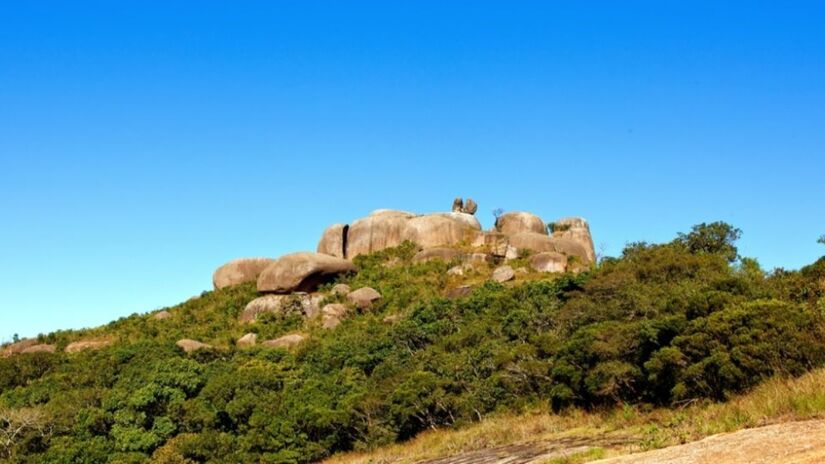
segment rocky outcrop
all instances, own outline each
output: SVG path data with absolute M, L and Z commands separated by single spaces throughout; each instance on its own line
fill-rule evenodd
M 330 226 L 319 243 L 318 250 L 336 257 L 337 247 L 329 245 L 334 241 L 329 236 L 336 236 L 338 229 L 344 234 L 342 239 L 344 255 L 348 260 L 362 254 L 366 254 L 397 246 L 408 240 L 423 248 L 455 245 L 473 238 L 474 232 L 481 231 L 481 226 L 476 217 L 462 212 L 440 213 L 417 215 L 408 212 L 389 210 L 378 210 L 366 217 L 356 221 L 349 226 Z
M 216 270 L 213 275 L 213 285 L 215 289 L 219 289 L 247 282 L 255 282 L 263 270 L 275 261 L 268 258 L 241 258 L 229 262 L 223 265 Z
M 594 245 L 588 222 L 584 219 L 579 217 L 572 217 L 556 220 L 553 224 L 553 237 L 569 240 L 583 246 L 587 258 L 586 263 L 595 263 L 596 258 Z
M 285 335 L 276 339 L 264 341 L 261 345 L 267 347 L 274 348 L 278 348 L 289 349 L 294 347 L 306 340 L 308 336 L 301 334 L 288 334 L 290 335 Z
M 341 274 L 355 271 L 356 267 L 349 261 L 329 255 L 307 252 L 301 252 L 282 256 L 269 265 L 259 276 L 257 282 L 257 288 L 259 292 L 272 293 L 310 292 L 315 290 L 321 285 L 334 279 Z
M 326 329 L 331 329 L 337 327 L 348 312 L 348 308 L 342 304 L 327 304 L 322 310 L 322 327 Z
M 468 198 L 466 202 L 461 198 L 459 197 L 453 201 L 452 212 L 463 213 L 473 215 L 477 212 L 478 206 L 472 198 Z
M 550 273 L 562 273 L 566 271 L 568 259 L 565 255 L 555 252 L 542 252 L 530 257 L 530 265 L 535 271 Z
M 410 213 L 391 210 L 378 210 L 366 217 L 353 222 L 348 229 L 346 239 L 346 258 L 351 259 L 359 255 L 370 253 L 388 248 L 399 246 L 406 238 L 405 232 L 408 220 L 416 215 Z
M 554 252 L 577 258 L 586 265 L 592 264 L 586 249 L 579 243 L 568 238 L 558 238 L 536 233 L 528 232 L 522 232 L 509 237 L 509 244 L 519 250 L 526 249 L 536 253 L 549 252 Z
M 272 294 L 259 297 L 249 302 L 244 309 L 239 317 L 239 321 L 243 323 L 254 322 L 261 313 L 299 313 L 308 318 L 315 317 L 319 312 L 320 303 L 323 299 L 323 295 L 318 294 L 296 293 L 289 295 L 280 295 Z
M 67 353 L 77 353 L 82 351 L 98 349 L 111 345 L 112 342 L 107 340 L 88 340 L 86 341 L 80 341 L 71 343 L 63 350 Z
M 165 310 L 163 310 L 156 313 L 152 316 L 152 319 L 157 320 L 163 320 L 168 319 L 172 317 L 171 313 Z
M 56 353 L 56 346 L 52 344 L 36 344 L 23 349 L 19 352 L 22 354 L 41 353 Z
M 236 341 L 236 346 L 240 348 L 246 348 L 251 347 L 256 345 L 257 341 L 257 334 L 253 333 L 247 333 Z
M 349 285 L 345 284 L 337 284 L 332 287 L 331 291 L 332 295 L 345 296 L 352 291 Z
M 543 220 L 539 217 L 533 214 L 525 212 L 508 212 L 499 216 L 496 221 L 495 228 L 497 231 L 507 235 L 512 235 L 524 232 L 529 232 L 547 235 L 546 227 Z
M 370 307 L 373 303 L 381 298 L 381 294 L 375 290 L 369 287 L 364 287 L 347 294 L 347 300 L 360 309 L 365 309 Z
M 38 345 L 38 339 L 24 339 L 6 346 L 2 351 L 2 357 L 8 357 L 13 355 L 22 353 L 25 350 L 33 346 Z
M 194 340 L 188 339 L 183 339 L 176 342 L 176 345 L 184 351 L 184 352 L 189 353 L 199 350 L 204 349 L 209 349 L 213 348 L 211 345 Z
M 333 224 L 326 229 L 317 247 L 317 252 L 323 254 L 334 256 L 340 258 L 346 258 L 346 240 L 348 232 L 348 226 L 343 224 Z
M 442 247 L 433 248 L 425 249 L 417 253 L 412 259 L 413 262 L 425 262 L 435 260 L 451 261 L 455 259 L 462 259 L 466 255 L 461 251 L 454 248 Z
M 502 283 L 515 279 L 515 272 L 511 266 L 506 266 L 501 266 L 495 269 L 492 274 L 492 280 Z

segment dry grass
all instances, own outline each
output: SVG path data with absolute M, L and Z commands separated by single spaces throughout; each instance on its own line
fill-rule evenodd
M 560 414 L 554 414 L 539 410 L 521 415 L 505 415 L 488 417 L 483 421 L 462 429 L 448 429 L 424 432 L 412 440 L 364 453 L 349 453 L 335 456 L 327 460 L 325 464 L 357 464 L 408 463 L 504 445 L 540 441 L 551 441 L 571 437 L 592 437 L 594 446 L 601 446 L 604 441 L 626 438 L 626 444 L 611 447 L 606 451 L 577 457 L 574 462 L 585 462 L 603 456 L 656 448 L 694 441 L 713 434 L 781 422 L 825 417 L 825 369 L 818 369 L 796 379 L 771 379 L 747 394 L 733 398 L 725 403 L 693 403 L 680 408 L 656 409 L 649 412 L 630 407 L 624 407 L 602 412 L 586 412 L 575 410 Z

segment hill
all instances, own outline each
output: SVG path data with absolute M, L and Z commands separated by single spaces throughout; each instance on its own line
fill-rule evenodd
M 508 262 L 514 276 L 501 283 L 492 278 L 500 263 L 482 261 L 466 266 L 458 255 L 423 260 L 413 242 L 353 257 L 357 273 L 345 272 L 320 286 L 315 303 L 301 296 L 279 298 L 274 310 L 257 312 L 252 320 L 243 317 L 249 304 L 260 297 L 253 282 L 229 285 L 158 313 L 133 315 L 91 330 L 55 332 L 6 350 L 0 361 L 0 454 L 11 463 L 63 463 L 314 462 L 340 452 L 363 451 L 410 440 L 427 430 L 460 429 L 490 418 L 539 410 L 555 417 L 616 411 L 670 410 L 688 405 L 723 402 L 769 379 L 800 376 L 825 362 L 825 258 L 799 271 L 764 272 L 753 259 L 739 257 L 734 243 L 739 232 L 724 223 L 703 224 L 665 244 L 630 244 L 620 257 L 603 259 L 598 265 L 568 269 L 582 272 L 548 273 L 531 270 L 531 252 L 522 250 Z M 376 290 L 380 297 L 362 305 L 333 287 L 337 284 Z M 286 335 L 301 335 L 292 343 L 238 343 L 239 339 L 275 341 Z M 339 307 L 335 324 L 313 309 Z M 187 352 L 179 343 L 182 339 L 202 344 Z

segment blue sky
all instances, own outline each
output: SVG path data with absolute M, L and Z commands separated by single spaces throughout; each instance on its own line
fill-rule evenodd
M 815 2 L 314 2 L 0 2 L 0 338 L 102 324 L 125 315 L 171 305 L 210 288 L 213 268 L 237 256 L 271 256 L 314 248 L 326 224 L 350 221 L 380 207 L 426 212 L 447 209 L 456 195 L 475 197 L 483 224 L 490 226 L 493 208 L 535 211 L 547 220 L 572 214 L 588 218 L 596 241 L 614 256 L 630 240 L 664 241 L 702 221 L 725 220 L 745 230 L 739 249 L 768 267 L 798 268 L 825 253 L 815 239 L 825 231 L 825 7 Z

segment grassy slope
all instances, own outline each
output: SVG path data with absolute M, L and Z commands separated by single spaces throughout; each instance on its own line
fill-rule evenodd
M 621 441 L 627 439 L 627 444 L 615 446 L 583 456 L 575 462 L 584 462 L 611 455 L 617 455 L 675 445 L 697 440 L 710 435 L 781 422 L 825 417 L 825 369 L 818 369 L 801 377 L 793 379 L 775 378 L 765 382 L 749 393 L 735 397 L 724 403 L 694 403 L 681 408 L 665 408 L 643 411 L 631 406 L 619 407 L 599 412 L 586 412 L 578 409 L 559 414 L 553 414 L 542 408 L 520 415 L 506 414 L 488 418 L 479 423 L 458 430 L 448 429 L 424 432 L 409 442 L 390 446 L 366 453 L 344 453 L 326 460 L 324 464 L 408 463 L 498 446 L 545 440 L 550 441 L 573 437 L 591 437 L 597 446 L 600 439 Z

